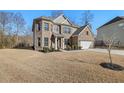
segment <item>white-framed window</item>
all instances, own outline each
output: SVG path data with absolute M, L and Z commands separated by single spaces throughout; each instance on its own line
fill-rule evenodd
M 49 23 L 44 22 L 44 29 L 45 31 L 49 31 Z
M 42 38 L 38 37 L 38 46 L 41 46 L 41 39 Z
M 60 33 L 60 26 L 58 25 L 54 25 L 54 32 L 56 33 Z
M 36 30 L 39 31 L 41 30 L 41 25 L 42 24 L 38 23 L 36 25 Z
M 44 46 L 48 46 L 48 39 L 49 41 L 48 37 L 44 37 Z
M 71 28 L 66 26 L 64 27 L 63 28 L 63 32 L 67 34 L 70 34 L 71 32 Z
M 69 44 L 69 40 L 68 39 L 64 39 L 64 44 L 67 45 Z

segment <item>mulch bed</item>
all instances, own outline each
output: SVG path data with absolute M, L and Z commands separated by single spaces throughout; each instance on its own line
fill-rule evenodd
M 104 68 L 105 68 L 117 71 L 123 71 L 124 69 L 124 67 L 117 64 L 105 63 L 106 62 L 99 64 Z

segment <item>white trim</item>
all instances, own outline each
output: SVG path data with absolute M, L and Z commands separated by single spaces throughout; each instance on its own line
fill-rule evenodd
M 69 18 L 68 18 L 63 15 L 64 18 L 72 25 L 74 25 L 70 22 Z
M 81 41 L 79 42 L 81 47 L 83 47 L 80 49 L 89 49 L 93 42 L 91 41 L 84 40 L 86 41 L 82 40 L 79 40 Z
M 66 21 L 68 21 L 66 17 L 65 20 L 60 24 L 62 24 Z
M 61 15 L 54 19 L 53 22 L 56 23 L 55 21 L 59 18 L 62 17 L 65 19 L 62 23 L 59 24 L 62 24 L 66 21 L 68 21 L 71 26 L 73 26 L 73 25 L 69 20 L 69 18 L 65 17 L 64 14 L 61 14 Z
M 80 32 L 78 36 L 87 28 L 85 27 L 89 27 L 87 26 L 89 25 L 85 26 L 83 30 Z M 91 32 L 91 29 L 90 30 Z
M 52 21 L 54 22 L 60 17 L 64 15 L 62 13 L 61 15 L 57 17 Z

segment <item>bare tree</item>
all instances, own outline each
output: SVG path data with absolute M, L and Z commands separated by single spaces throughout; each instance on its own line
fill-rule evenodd
M 109 38 L 105 40 L 104 39 L 104 43 L 107 47 L 107 48 L 109 59 L 110 64 L 112 65 L 112 61 L 111 50 L 113 46 L 114 40 L 112 37 L 110 38 Z
M 103 34 L 103 41 L 107 48 L 109 59 L 109 61 L 111 65 L 110 65 L 113 69 L 113 63 L 111 53 L 112 48 L 114 47 L 117 40 L 116 35 L 119 35 L 117 34 L 121 32 L 119 31 L 118 31 L 114 33 L 110 36 L 105 36 L 107 35 Z M 118 42 L 119 42 L 119 41 L 118 40 Z M 119 43 L 118 44 L 119 46 Z
M 54 18 L 55 18 L 60 15 L 65 13 L 62 11 L 64 10 L 54 10 L 51 12 L 51 16 Z
M 4 42 L 8 40 L 5 38 L 5 34 L 7 33 L 7 28 L 8 30 L 9 25 L 12 21 L 13 13 L 7 12 L 0 12 L 0 24 L 1 30 L 0 37 L 1 35 L 0 39 L 1 37 L 1 47 L 3 47 L 6 42 Z
M 5 12 L 0 12 L 0 48 L 4 48 L 8 47 L 10 48 L 15 47 L 16 44 L 17 46 L 18 40 L 18 36 L 21 35 L 23 34 L 21 33 L 24 33 L 25 24 L 26 24 L 24 19 L 22 15 L 20 14 L 22 13 L 15 13 L 9 12 L 3 11 Z M 24 36 L 19 36 L 22 37 Z
M 5 32 L 6 27 L 10 22 L 11 24 L 13 13 L 7 12 L 0 12 L 0 22 L 2 29 L 3 32 Z
M 82 12 L 81 24 L 86 25 L 91 25 L 91 23 L 93 20 L 93 13 L 92 15 L 91 11 L 87 10 L 86 12 L 85 10 L 83 14 Z
M 27 36 L 31 36 L 32 34 L 32 27 L 28 26 L 25 27 L 24 35 Z
M 24 30 L 23 35 L 22 35 L 20 40 L 20 44 L 24 44 L 23 45 L 24 48 L 28 48 L 31 47 L 33 42 L 32 41 L 32 28 L 30 26 L 26 26 Z
M 24 26 L 26 23 L 21 13 L 15 13 L 13 21 L 15 25 L 16 30 L 15 31 L 16 38 L 16 42 L 18 42 L 18 37 L 19 33 L 23 30 Z

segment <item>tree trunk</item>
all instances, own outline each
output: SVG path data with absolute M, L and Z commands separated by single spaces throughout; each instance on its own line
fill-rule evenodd
M 111 53 L 111 49 L 108 49 L 109 55 L 109 59 L 111 66 L 112 64 L 112 60 Z
M 5 46 L 5 35 L 4 37 L 5 33 L 5 24 L 2 24 L 2 28 L 1 37 L 1 45 L 3 49 Z
M 17 25 L 16 37 L 16 45 L 18 45 L 19 38 L 18 40 L 18 38 L 19 26 Z
M 16 44 L 18 44 L 18 35 L 16 35 Z

